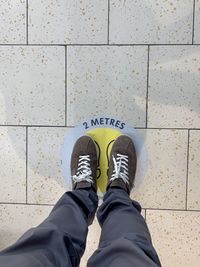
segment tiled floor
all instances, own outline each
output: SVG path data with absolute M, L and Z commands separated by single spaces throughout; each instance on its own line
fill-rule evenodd
M 80 120 L 97 115 L 105 115 L 119 117 L 138 129 L 145 138 L 149 161 L 147 173 L 141 187 L 131 196 L 140 202 L 152 235 L 153 242 L 160 257 L 163 267 L 199 267 L 200 259 L 200 74 L 200 0 L 134 0 L 68 0 L 0 0 L 1 11 L 0 16 L 0 185 L 0 249 L 12 243 L 27 229 L 38 224 L 47 216 L 53 205 L 66 189 L 60 171 L 60 148 L 66 132 Z M 81 265 L 86 266 L 87 259 L 97 246 L 100 229 L 96 220 L 89 232 L 87 249 Z

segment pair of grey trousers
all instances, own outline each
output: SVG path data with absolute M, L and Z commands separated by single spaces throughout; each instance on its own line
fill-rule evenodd
M 84 252 L 87 238 L 88 227 L 93 221 L 98 204 L 98 197 L 91 187 L 86 189 L 79 189 L 67 192 L 62 196 L 53 209 L 48 217 L 38 226 L 29 230 L 14 244 L 0 252 L 0 267 L 77 267 Z M 141 210 L 139 203 L 130 199 L 128 195 L 123 189 L 117 188 L 109 188 L 104 197 L 104 200 L 97 213 L 97 217 L 102 230 L 98 248 L 90 258 L 87 265 L 89 267 L 105 267 L 109 266 L 118 267 L 154 267 L 161 266 L 158 256 L 152 244 L 150 234 L 144 219 L 140 214 Z

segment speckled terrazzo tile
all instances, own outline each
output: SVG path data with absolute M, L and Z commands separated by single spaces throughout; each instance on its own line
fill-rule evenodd
M 142 1 L 136 0 L 136 1 L 128 0 L 123 1 L 119 0 L 110 0 L 110 43 L 117 43 L 126 44 L 131 43 L 135 44 L 154 43 L 170 44 L 181 43 L 192 43 L 192 27 L 193 5 L 193 1 L 189 0 L 176 0 L 172 1 L 170 0 Z
M 89 228 L 89 230 L 87 238 L 87 243 L 85 252 L 81 260 L 81 262 L 80 267 L 83 267 L 87 266 L 87 262 L 88 260 L 92 255 L 98 247 L 101 231 L 101 229 L 97 220 L 95 216 L 95 218 L 93 223 Z M 145 210 L 142 210 L 142 216 L 145 217 Z
M 1 250 L 12 244 L 26 231 L 32 227 L 34 227 L 41 223 L 48 215 L 53 207 L 48 206 L 44 206 L 22 205 L 18 205 L 10 204 L 6 205 L 1 204 L 0 207 L 0 250 Z
M 138 201 L 139 201 L 143 208 L 155 208 L 178 209 L 185 209 L 186 189 L 187 156 L 187 145 L 188 135 L 186 130 L 149 130 L 142 130 L 141 133 L 144 137 L 148 153 L 148 169 L 143 181 L 140 186 L 131 196 Z
M 26 43 L 26 1 L 24 0 L 0 0 L 1 13 L 0 16 L 0 43 L 3 44 L 22 44 Z
M 150 52 L 149 91 L 148 116 L 148 127 L 156 127 L 160 128 L 164 127 L 185 128 L 200 128 L 200 104 L 199 106 L 200 98 L 199 90 L 200 84 L 200 46 L 159 46 L 157 47 L 151 47 Z
M 28 133 L 28 202 L 31 203 L 54 204 L 61 196 L 66 190 L 63 177 L 61 173 L 60 158 L 60 154 L 61 144 L 63 143 L 64 137 L 67 132 L 67 128 L 50 128 L 29 128 Z
M 67 123 L 71 126 L 75 125 L 78 121 L 91 116 L 114 116 L 129 121 L 129 123 L 135 126 L 145 126 L 146 116 L 146 89 L 147 79 L 146 75 L 147 71 L 147 47 L 143 46 L 140 47 L 126 46 L 121 47 L 95 46 L 76 47 L 68 46 L 68 66 L 67 103 Z
M 20 128 L 14 127 L 0 127 L 0 185 L 1 183 L 0 190 L 0 202 L 17 202 L 21 203 L 26 201 L 26 145 L 25 141 L 26 139 L 26 135 L 25 128 L 21 127 Z
M 189 151 L 189 161 L 188 180 L 188 187 L 187 204 L 187 208 L 190 209 L 199 209 L 200 211 L 200 181 L 199 177 L 200 169 L 200 132 L 199 130 L 197 131 L 190 131 Z
M 194 43 L 199 44 L 200 44 L 200 0 L 195 0 L 195 13 L 194 28 Z
M 161 261 L 162 267 L 186 267 L 190 266 L 195 267 L 199 267 L 200 257 L 200 223 L 200 212 L 182 211 L 153 211 L 147 210 L 147 223 L 149 227 L 152 237 L 153 243 L 154 244 Z
M 99 240 L 101 232 L 101 227 L 100 227 L 96 217 L 95 218 L 92 225 L 89 228 L 89 232 L 88 232 L 86 248 L 85 252 L 81 260 L 81 262 L 80 267 L 84 267 L 87 266 L 87 262 L 88 260 L 96 249 L 98 248 Z
M 27 124 L 40 125 L 64 125 L 65 117 L 65 102 L 64 98 L 65 90 L 65 76 L 64 65 L 65 60 L 64 56 L 65 52 L 64 47 L 21 46 L 0 46 L 0 85 L 1 89 L 0 94 L 0 124 L 23 125 Z
M 107 19 L 108 15 L 108 0 L 87 0 L 81 1 L 67 0 L 69 1 L 61 0 L 29 0 L 29 43 L 38 43 L 71 44 L 73 43 L 80 44 L 107 43 L 107 31 L 108 23 Z

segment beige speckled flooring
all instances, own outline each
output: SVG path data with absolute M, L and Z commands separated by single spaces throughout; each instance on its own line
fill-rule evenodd
M 64 136 L 70 128 L 85 117 L 106 114 L 123 119 L 138 129 L 144 137 L 149 159 L 148 170 L 141 187 L 131 196 L 140 202 L 156 248 L 162 263 L 163 267 L 200 267 L 200 85 L 200 0 L 85 0 L 81 1 L 71 0 L 0 0 L 0 220 L 0 250 L 16 240 L 25 230 L 40 223 L 48 214 L 54 204 L 65 190 L 60 168 L 60 149 Z M 87 247 L 81 266 L 86 266 L 87 259 L 97 246 L 100 229 L 96 220 L 89 230 Z

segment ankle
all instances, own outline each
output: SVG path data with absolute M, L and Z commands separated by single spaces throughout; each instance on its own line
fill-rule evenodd
M 119 188 L 125 190 L 128 194 L 129 195 L 130 195 L 130 191 L 129 190 L 128 185 L 126 185 L 124 181 L 122 179 L 118 178 L 119 179 L 115 179 L 115 180 L 110 182 L 107 186 L 107 187 L 106 191 L 107 190 L 110 188 Z
M 74 187 L 73 190 L 82 189 L 88 189 L 92 188 L 95 192 L 97 192 L 96 188 L 94 184 L 86 181 L 81 181 L 83 182 L 77 182 Z

